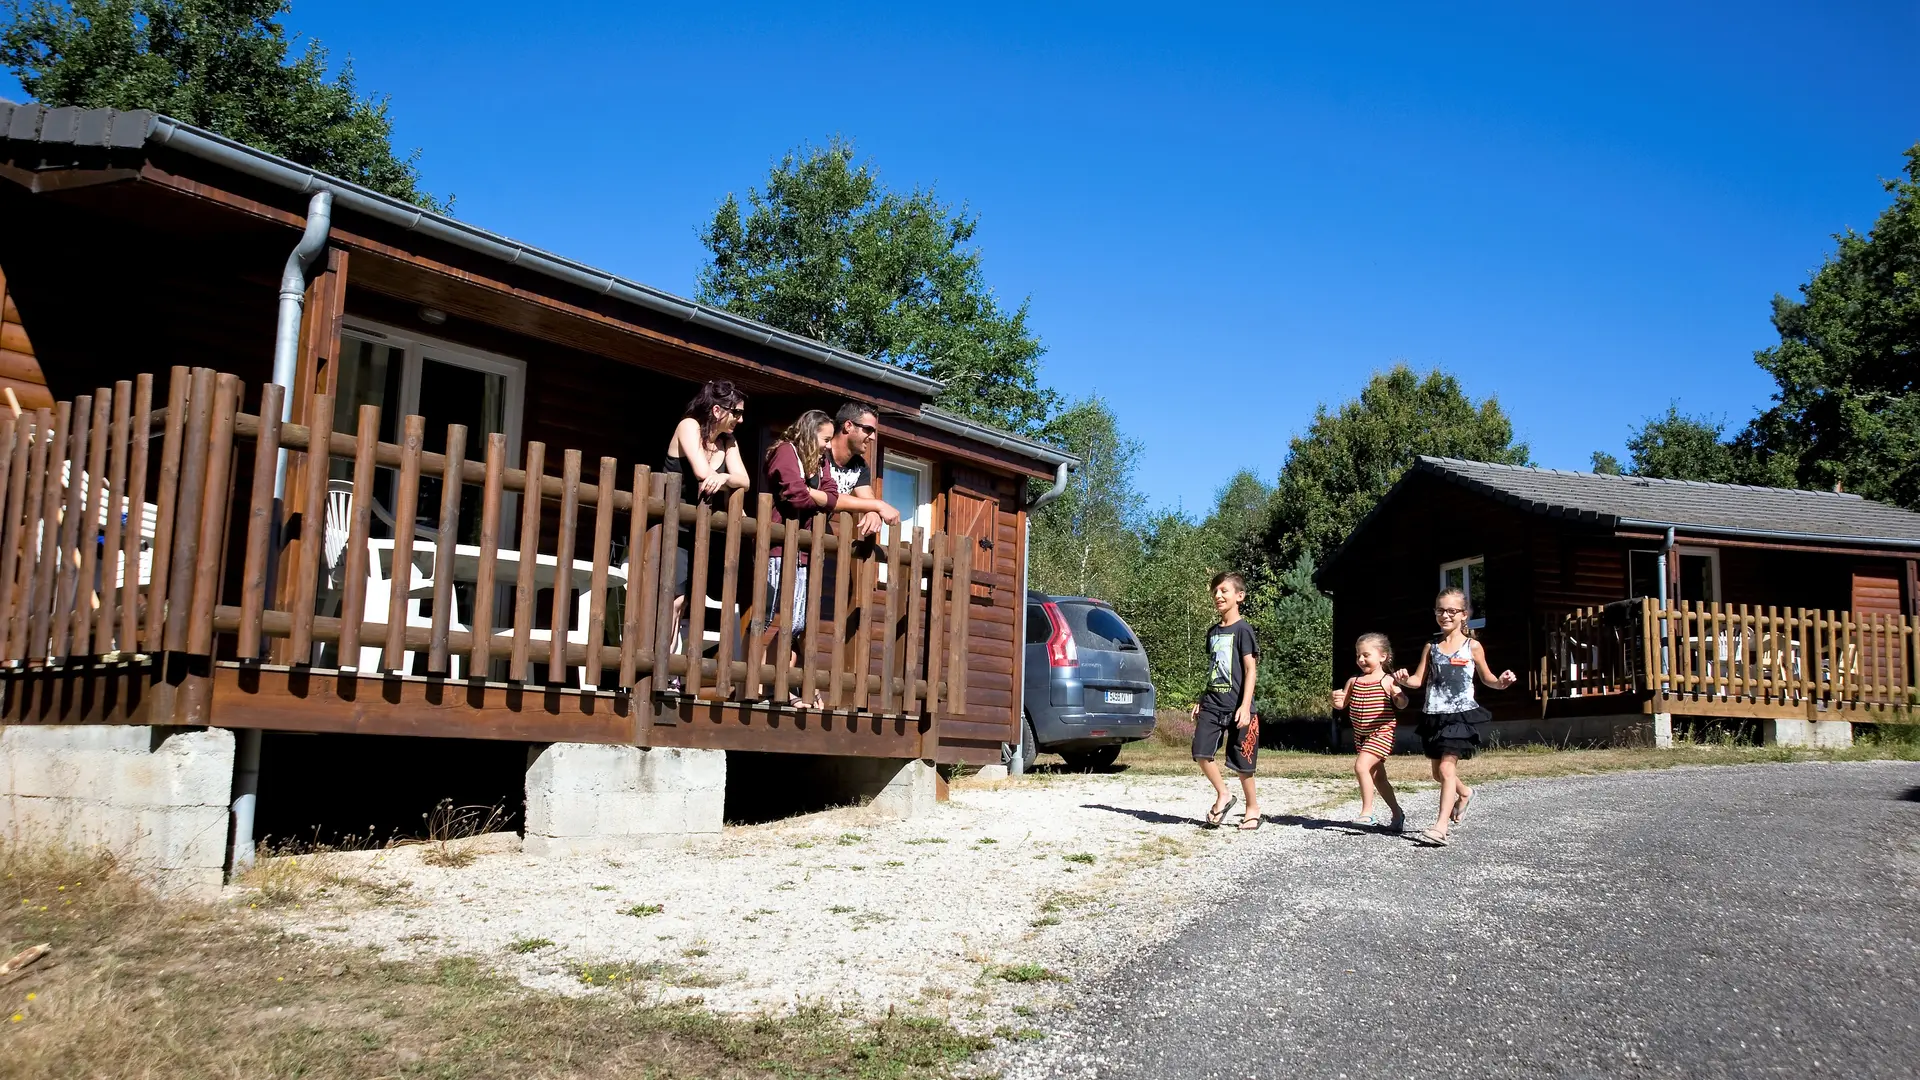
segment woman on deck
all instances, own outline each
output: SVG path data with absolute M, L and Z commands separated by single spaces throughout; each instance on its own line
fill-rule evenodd
M 743 419 L 745 398 L 729 380 L 709 380 L 687 406 L 674 431 L 665 455 L 662 475 L 680 475 L 682 502 L 708 501 L 717 508 L 723 508 L 732 491 L 749 487 L 750 480 L 733 433 Z M 672 617 L 677 628 L 674 648 L 677 653 L 689 631 L 688 605 L 692 527 L 689 523 L 681 527 L 674 558 L 675 588 Z M 724 571 L 719 559 L 710 560 L 704 594 L 717 593 Z M 677 688 L 681 680 L 671 680 L 670 687 Z

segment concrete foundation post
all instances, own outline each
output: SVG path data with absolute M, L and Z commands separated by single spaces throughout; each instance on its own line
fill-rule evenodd
M 913 759 L 820 756 L 810 759 L 813 765 L 805 774 L 807 782 L 821 784 L 829 802 L 844 805 L 864 804 L 878 816 L 897 819 L 918 817 L 932 812 L 937 802 L 936 768 L 929 762 Z
M 1788 718 L 1763 720 L 1764 745 L 1788 748 L 1808 748 L 1814 745 L 1813 723 L 1804 719 Z
M 657 847 L 690 846 L 719 839 L 722 827 L 726 785 L 725 751 L 566 743 L 530 747 L 526 784 L 525 852 L 538 856 Z
M 1812 746 L 1817 749 L 1845 749 L 1853 746 L 1852 722 L 1837 720 L 1818 720 L 1812 722 Z
M 0 840 L 24 844 L 52 844 L 110 851 L 164 894 L 214 898 L 223 884 L 229 828 L 229 798 L 234 777 L 235 743 L 232 731 L 126 725 L 0 726 Z
M 1653 737 L 1655 749 L 1672 749 L 1674 744 L 1673 733 L 1673 718 L 1671 713 L 1654 713 L 1653 718 Z

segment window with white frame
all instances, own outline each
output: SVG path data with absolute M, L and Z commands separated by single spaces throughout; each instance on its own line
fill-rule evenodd
M 932 464 L 922 460 L 890 452 L 884 455 L 880 496 L 902 513 L 902 528 L 911 529 L 917 527 L 924 531 L 932 527 Z M 890 527 L 882 532 L 883 541 L 891 542 L 892 534 Z
M 1439 574 L 1439 590 L 1459 589 L 1467 598 L 1471 616 L 1468 621 L 1468 627 L 1476 630 L 1484 627 L 1486 622 L 1485 614 L 1484 558 L 1479 556 L 1441 564 Z
M 373 404 L 381 409 L 381 441 L 398 442 L 400 419 L 407 414 L 421 414 L 427 421 L 423 450 L 430 453 L 444 452 L 448 424 L 467 426 L 466 458 L 484 461 L 488 434 L 505 434 L 511 466 L 518 452 L 524 398 L 525 362 L 425 338 L 377 324 L 354 322 L 343 329 L 335 379 L 335 431 L 355 431 L 359 407 Z M 462 512 L 463 542 L 478 542 L 478 491 L 465 493 Z M 379 511 L 392 515 L 393 470 L 381 469 L 376 475 L 374 498 Z M 435 518 L 439 501 L 438 478 L 422 477 L 418 512 Z M 334 479 L 343 481 L 351 477 L 352 461 L 342 460 L 333 463 Z

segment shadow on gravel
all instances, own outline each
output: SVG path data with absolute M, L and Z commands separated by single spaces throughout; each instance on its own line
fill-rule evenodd
M 1920 786 L 1916 786 L 1908 789 L 1900 796 L 1901 801 L 1920 802 Z
M 1359 824 L 1354 821 L 1319 818 L 1313 818 L 1297 815 L 1266 815 L 1265 820 L 1276 825 L 1296 827 L 1309 830 L 1332 829 L 1353 835 L 1386 834 L 1380 827 Z
M 1130 816 L 1145 822 L 1156 824 L 1179 824 L 1197 826 L 1202 826 L 1206 823 L 1202 818 L 1167 814 L 1156 811 L 1133 808 L 1118 807 L 1104 804 L 1082 804 L 1081 808 L 1102 810 Z

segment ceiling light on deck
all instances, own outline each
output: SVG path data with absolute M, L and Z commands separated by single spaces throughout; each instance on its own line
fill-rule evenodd
M 447 320 L 447 313 L 439 309 L 431 307 L 422 307 L 417 314 L 422 321 L 434 326 L 443 325 Z

